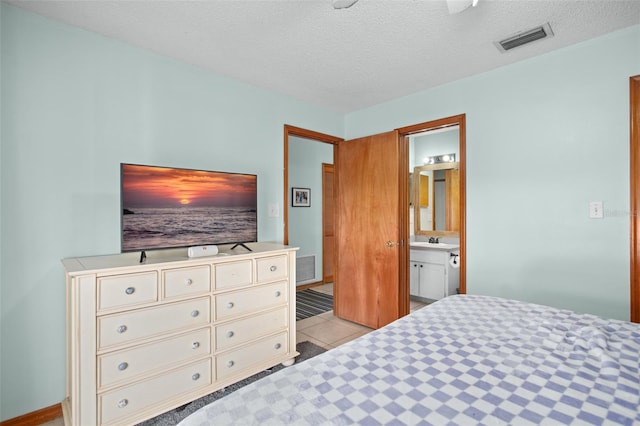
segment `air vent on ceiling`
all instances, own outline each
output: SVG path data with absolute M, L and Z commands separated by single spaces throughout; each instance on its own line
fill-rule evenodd
M 553 32 L 548 22 L 543 25 L 526 31 L 523 31 L 513 36 L 500 41 L 493 42 L 500 51 L 505 52 L 512 49 L 544 38 L 553 37 Z

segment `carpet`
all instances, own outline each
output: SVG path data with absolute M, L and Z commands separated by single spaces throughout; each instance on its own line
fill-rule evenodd
M 296 292 L 296 320 L 299 320 L 307 318 L 329 311 L 333 309 L 333 296 L 310 289 L 300 291 Z
M 252 382 L 284 368 L 281 363 L 277 365 L 231 385 L 175 409 L 162 414 L 139 424 L 141 426 L 174 426 L 182 420 L 199 409 L 218 399 L 223 397 Z M 296 363 L 298 363 L 322 353 L 327 350 L 308 341 L 297 343 L 296 349 L 300 354 L 296 359 Z

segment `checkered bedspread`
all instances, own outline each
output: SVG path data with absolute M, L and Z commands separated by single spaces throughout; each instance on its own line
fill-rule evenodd
M 182 426 L 207 425 L 334 425 L 423 424 L 444 425 L 499 424 L 522 425 L 557 424 L 640 424 L 640 325 L 590 316 L 543 306 L 484 296 L 456 295 L 442 300 L 386 326 L 330 351 L 261 379 L 197 411 L 182 422 Z

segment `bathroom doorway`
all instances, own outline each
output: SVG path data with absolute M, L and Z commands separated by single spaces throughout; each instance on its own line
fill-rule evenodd
M 399 134 L 408 140 L 409 149 L 408 158 L 410 171 L 414 170 L 415 165 L 429 163 L 433 164 L 439 161 L 435 157 L 443 157 L 454 153 L 456 166 L 456 175 L 454 191 L 448 191 L 456 196 L 446 198 L 446 202 L 440 206 L 427 203 L 425 209 L 414 209 L 414 204 L 420 201 L 410 198 L 409 226 L 411 238 L 420 235 L 427 237 L 432 236 L 436 238 L 459 238 L 459 285 L 458 292 L 462 294 L 466 293 L 466 152 L 466 118 L 465 114 L 458 115 L 422 123 L 398 129 Z M 420 136 L 437 134 L 446 135 L 456 135 L 457 139 L 452 146 L 451 137 L 431 138 L 423 142 L 415 142 Z M 415 146 L 412 152 L 412 142 L 416 143 L 431 144 L 428 148 Z M 420 216 L 420 210 L 430 211 L 431 215 Z M 412 191 L 416 191 L 415 185 L 410 185 Z M 432 193 L 430 200 L 435 200 Z M 455 198 L 455 203 L 450 202 Z

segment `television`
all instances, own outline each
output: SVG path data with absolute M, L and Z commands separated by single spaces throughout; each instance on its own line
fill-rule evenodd
M 121 163 L 121 252 L 126 252 L 151 250 L 205 245 L 238 244 L 257 241 L 257 175 L 247 174 Z

